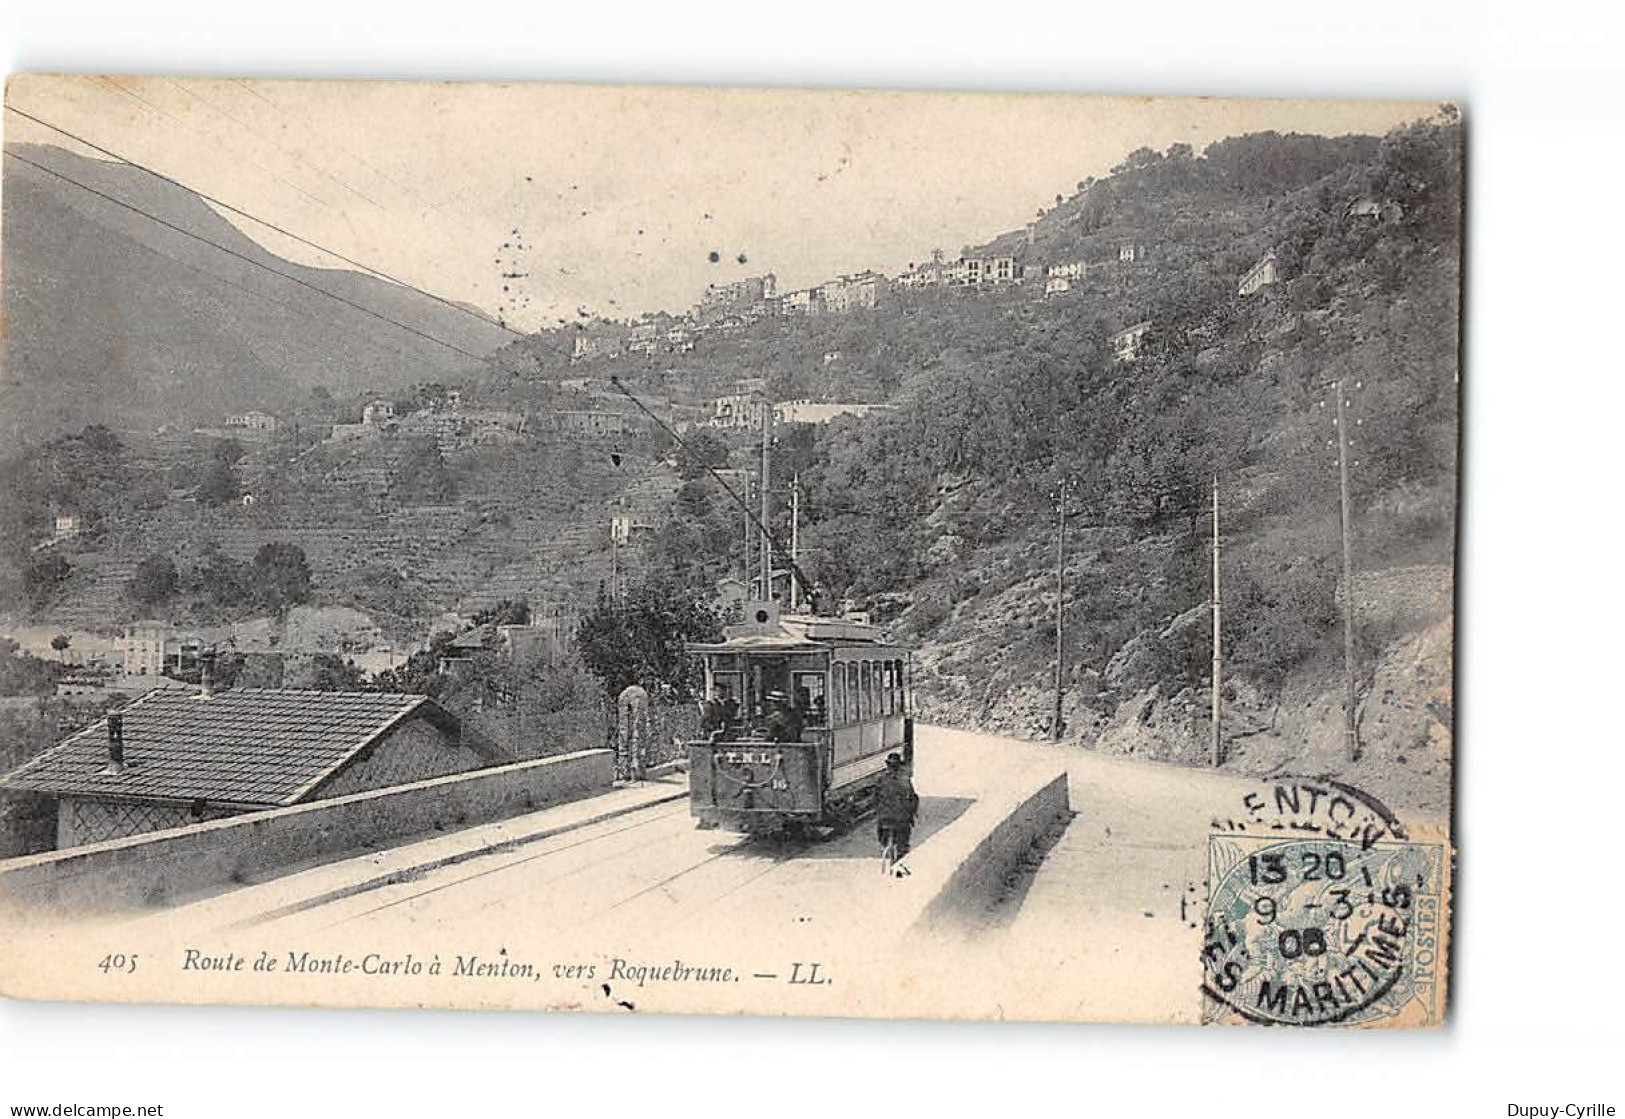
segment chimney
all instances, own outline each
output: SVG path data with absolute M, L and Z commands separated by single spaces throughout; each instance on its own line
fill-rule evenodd
M 123 714 L 119 711 L 110 711 L 106 717 L 107 733 L 108 764 L 101 773 L 107 775 L 116 775 L 124 773 L 124 733 Z
M 214 689 L 215 651 L 212 646 L 204 649 L 199 653 L 200 671 L 200 691 L 197 698 L 201 700 L 208 700 L 214 698 Z

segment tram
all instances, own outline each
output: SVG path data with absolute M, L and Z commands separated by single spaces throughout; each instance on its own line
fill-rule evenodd
M 687 646 L 703 662 L 706 694 L 720 687 L 737 707 L 737 719 L 707 740 L 688 742 L 691 811 L 700 826 L 749 833 L 847 827 L 867 810 L 889 753 L 897 752 L 912 771 L 913 727 L 909 685 L 910 649 L 887 641 L 879 628 L 863 620 L 781 613 L 775 603 L 747 603 L 744 622 L 724 628 L 724 641 Z M 792 703 L 802 730 L 797 741 L 775 741 L 769 720 L 775 703 Z

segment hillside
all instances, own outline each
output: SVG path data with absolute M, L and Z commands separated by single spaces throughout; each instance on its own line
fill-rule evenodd
M 275 411 L 320 385 L 339 395 L 366 387 L 387 390 L 427 380 L 451 380 L 477 362 L 210 247 L 14 159 L 6 159 L 3 184 L 4 374 L 0 381 L 0 437 L 24 445 L 92 422 L 127 429 L 218 423 L 225 414 L 257 407 Z M 27 145 L 7 148 L 174 225 L 472 353 L 486 355 L 509 338 L 502 330 L 399 286 L 358 273 L 305 267 L 282 260 L 247 237 L 194 194 L 127 166 L 80 157 L 56 147 Z
M 895 411 L 780 438 L 773 476 L 801 476 L 805 561 L 831 595 L 869 609 L 919 647 L 916 692 L 925 717 L 1043 738 L 1053 709 L 1056 497 L 1064 479 L 1068 489 L 1066 740 L 1100 749 L 1205 765 L 1208 736 L 1210 485 L 1217 475 L 1223 509 L 1225 764 L 1255 772 L 1293 770 L 1349 776 L 1404 804 L 1447 804 L 1451 765 L 1451 613 L 1456 474 L 1460 228 L 1460 130 L 1450 112 L 1383 137 L 1244 136 L 1194 152 L 1133 152 L 1113 174 L 966 254 L 1005 252 L 1036 266 L 1081 261 L 1084 275 L 1056 299 L 1029 284 L 892 291 L 874 312 L 758 326 L 680 364 L 641 372 L 651 391 L 691 368 L 699 384 L 753 367 L 777 394 L 891 400 Z M 1353 435 L 1352 497 L 1363 762 L 1351 767 L 1342 751 L 1339 500 L 1330 381 L 1345 377 Z M 728 512 L 697 489 L 654 544 L 666 566 L 701 581 L 728 569 Z M 1240 278 L 1272 251 L 1278 280 L 1243 296 Z M 1130 357 L 1113 350 L 1112 334 L 1134 323 L 1150 323 Z M 621 360 L 615 371 L 637 378 L 639 362 Z

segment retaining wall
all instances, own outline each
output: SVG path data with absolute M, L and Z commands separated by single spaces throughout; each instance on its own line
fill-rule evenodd
M 84 914 L 169 905 L 300 867 L 325 862 L 415 836 L 493 821 L 607 790 L 613 782 L 613 754 L 607 750 L 588 750 L 199 824 L 0 862 L 0 907 Z
M 917 929 L 930 929 L 981 913 L 999 896 L 1020 861 L 1054 824 L 1070 816 L 1068 777 L 1064 767 L 1046 765 L 1021 774 L 1007 786 L 993 790 L 906 860 L 911 874 L 909 885 L 915 893 L 911 926 Z

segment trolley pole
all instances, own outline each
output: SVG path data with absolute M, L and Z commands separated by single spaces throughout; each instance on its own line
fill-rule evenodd
M 1357 728 L 1354 623 L 1354 588 L 1346 403 L 1343 378 L 1335 381 L 1339 464 L 1344 598 L 1344 650 L 1346 686 L 1345 711 L 1345 738 L 1350 761 L 1357 761 L 1360 753 Z
M 799 472 L 793 475 L 791 491 L 792 500 L 791 505 L 792 520 L 790 552 L 792 563 L 799 563 Z M 789 581 L 789 597 L 791 611 L 797 610 L 799 604 L 798 581 L 792 577 Z
M 1056 661 L 1054 688 L 1054 706 L 1050 736 L 1052 741 L 1060 741 L 1063 733 L 1062 716 L 1065 672 L 1064 621 L 1065 587 L 1065 548 L 1067 484 L 1063 476 L 1059 492 L 1058 512 L 1055 625 Z
M 1219 500 L 1218 477 L 1216 472 L 1213 477 L 1212 497 L 1212 619 L 1211 714 L 1211 762 L 1214 767 L 1220 766 L 1222 759 L 1221 734 L 1221 617 Z
M 772 597 L 772 545 L 767 533 L 770 514 L 770 455 L 772 416 L 771 401 L 763 400 L 761 435 L 760 495 L 760 511 L 759 520 L 763 536 L 760 546 L 760 552 L 762 601 L 770 601 Z

